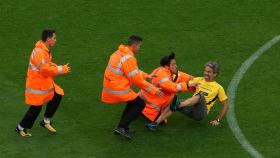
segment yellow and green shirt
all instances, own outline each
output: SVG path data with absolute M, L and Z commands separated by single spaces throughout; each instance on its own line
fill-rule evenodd
M 204 81 L 206 80 L 202 77 L 197 77 L 190 81 L 191 82 L 197 82 L 201 84 L 197 87 L 196 88 L 194 95 L 198 94 L 199 93 L 203 93 L 205 97 L 205 100 L 207 105 L 208 113 L 210 110 L 213 106 L 217 98 L 218 98 L 221 103 L 227 99 L 227 96 L 225 92 L 223 87 L 215 81 L 210 82 Z

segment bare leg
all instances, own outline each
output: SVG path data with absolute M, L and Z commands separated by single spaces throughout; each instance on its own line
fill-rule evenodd
M 200 98 L 200 95 L 194 95 L 196 96 L 192 96 L 192 97 L 185 100 L 180 103 L 179 107 L 193 106 L 194 105 L 198 103 Z
M 168 108 L 167 106 L 163 112 L 155 122 L 158 124 L 159 124 L 164 120 L 170 116 L 171 116 L 173 112 L 171 111 L 169 105 Z
M 179 107 L 192 106 L 198 103 L 200 98 L 200 95 L 196 95 L 192 97 L 185 100 L 181 102 Z M 159 117 L 155 122 L 158 124 L 159 124 L 165 119 L 172 115 L 173 112 L 170 110 L 170 106 L 166 107 L 162 114 Z

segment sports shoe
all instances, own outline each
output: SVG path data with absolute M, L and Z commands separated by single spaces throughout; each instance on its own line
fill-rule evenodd
M 158 124 L 156 122 L 152 122 L 147 124 L 146 123 L 145 127 L 150 130 L 153 131 L 159 130 L 158 129 Z
M 114 130 L 115 134 L 116 134 L 120 135 L 128 139 L 132 140 L 132 137 L 129 131 L 124 128 L 118 127 Z
M 170 110 L 174 112 L 175 111 L 179 109 L 180 101 L 178 96 L 176 95 L 175 95 L 170 105 Z
M 52 126 L 51 127 L 51 123 L 45 123 L 45 121 L 43 120 L 41 121 L 40 122 L 40 126 L 45 128 L 49 130 L 48 131 L 54 134 L 56 133 L 56 129 Z
M 32 136 L 29 132 L 28 133 L 26 129 L 20 130 L 17 126 L 15 130 L 20 136 L 25 137 L 31 137 Z

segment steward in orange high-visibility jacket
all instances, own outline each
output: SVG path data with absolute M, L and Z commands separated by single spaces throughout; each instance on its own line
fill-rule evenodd
M 150 94 L 158 97 L 162 97 L 163 93 L 155 86 L 144 80 L 151 77 L 145 73 L 138 68 L 137 61 L 134 55 L 140 48 L 142 42 L 142 38 L 135 35 L 129 37 L 127 45 L 120 45 L 117 51 L 113 53 L 110 57 L 108 64 L 105 71 L 103 83 L 103 87 L 101 100 L 106 103 L 116 104 L 122 102 L 127 102 L 127 104 L 119 123 L 116 129 L 115 128 L 115 133 L 119 134 L 127 138 L 132 139 L 131 135 L 129 131 L 129 124 L 140 114 L 142 110 L 145 106 L 145 102 L 131 89 L 132 84 L 134 84 L 141 89 Z
M 37 42 L 30 56 L 29 60 L 27 76 L 26 82 L 25 99 L 26 104 L 30 106 L 29 110 L 27 112 L 21 121 L 16 128 L 16 130 L 22 137 L 27 137 L 32 135 L 25 129 L 31 129 L 35 121 L 41 110 L 43 104 L 48 102 L 44 116 L 44 119 L 40 123 L 41 126 L 47 128 L 50 132 L 55 133 L 56 131 L 50 124 L 50 120 L 55 113 L 60 103 L 62 96 L 65 92 L 59 86 L 54 83 L 54 77 L 60 75 L 65 74 L 70 72 L 70 68 L 67 63 L 67 65 L 59 65 L 59 66 L 52 62 L 52 56 L 50 50 L 50 48 L 54 46 L 56 42 L 56 35 L 55 30 L 47 29 L 42 32 L 42 39 Z
M 142 110 L 143 115 L 153 122 L 167 106 L 170 102 L 176 93 L 180 92 L 184 92 L 192 89 L 188 88 L 187 83 L 193 78 L 192 76 L 185 73 L 177 70 L 177 66 L 174 53 L 172 53 L 168 56 L 166 56 L 162 58 L 160 62 L 161 66 L 157 68 L 152 72 L 156 77 L 152 79 L 152 84 L 156 85 L 161 88 L 161 89 L 164 93 L 165 94 L 163 98 L 159 98 L 152 95 L 142 90 L 139 93 L 140 97 L 146 102 L 146 107 Z

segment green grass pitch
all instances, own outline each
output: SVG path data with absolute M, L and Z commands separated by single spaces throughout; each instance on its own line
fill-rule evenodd
M 235 72 L 248 57 L 266 42 L 280 33 L 280 1 L 274 0 L 263 1 L 259 0 L 137 0 L 87 0 L 58 0 L 41 1 L 33 0 L 0 0 L 0 7 L 0 137 L 0 158 L 7 158 L 19 157 L 24 158 L 30 157 L 55 158 L 82 158 L 86 157 L 101 158 L 140 158 L 144 157 L 183 158 L 189 157 L 202 158 L 220 158 L 229 157 L 246 158 L 250 156 L 237 141 L 225 121 L 218 128 L 210 126 L 208 122 L 216 116 L 221 106 L 217 103 L 208 118 L 201 122 L 195 122 L 177 113 L 170 118 L 168 125 L 153 133 L 144 128 L 145 120 L 141 117 L 131 125 L 137 131 L 133 143 L 112 134 L 114 130 L 125 104 L 109 105 L 100 102 L 103 74 L 110 54 L 116 50 L 119 44 L 125 42 L 128 36 L 132 34 L 139 34 L 145 39 L 141 52 L 137 55 L 139 67 L 146 72 L 150 72 L 158 66 L 160 57 L 172 51 L 176 52 L 177 62 L 181 71 L 201 77 L 204 63 L 211 59 L 221 63 L 221 73 L 217 79 L 226 89 Z M 255 62 L 245 75 L 238 88 L 235 102 L 236 106 L 236 115 L 243 133 L 255 148 L 265 157 L 279 157 L 280 153 L 279 117 L 280 109 L 279 103 L 280 71 L 280 43 L 278 43 L 259 59 Z M 41 30 L 46 27 L 51 27 L 57 30 L 57 44 L 53 50 L 54 62 L 61 64 L 69 62 L 72 68 L 72 73 L 67 76 L 57 78 L 56 82 L 64 88 L 65 94 L 61 105 L 53 120 L 58 132 L 55 136 L 39 127 L 40 115 L 31 132 L 34 137 L 25 139 L 18 136 L 13 130 L 27 109 L 24 103 L 25 78 L 29 56 L 36 40 L 40 38 Z M 190 96 L 187 94 L 179 94 L 182 98 Z

